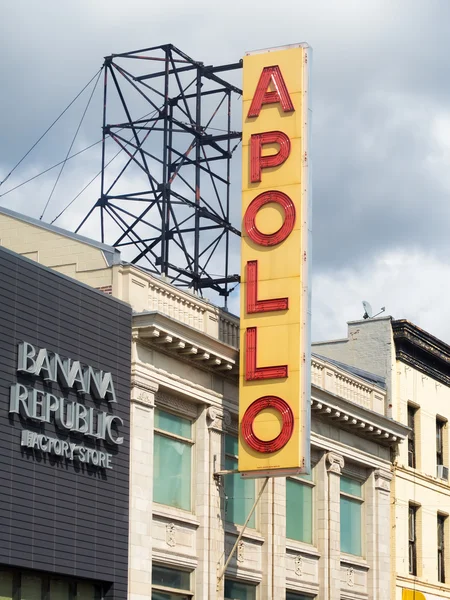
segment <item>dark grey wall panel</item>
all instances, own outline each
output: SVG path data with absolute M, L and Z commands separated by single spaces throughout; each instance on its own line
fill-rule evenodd
M 129 466 L 131 307 L 4 249 L 0 248 L 0 564 L 104 582 L 108 599 L 125 600 L 127 593 L 128 550 Z M 52 423 L 33 423 L 18 416 L 9 414 L 10 388 L 16 382 L 55 394 L 96 409 L 116 415 L 124 421 L 119 433 L 125 439 L 122 445 L 112 446 L 102 441 L 95 445 L 86 438 L 63 433 Z M 118 404 L 95 400 L 89 395 L 81 396 L 73 390 L 64 390 L 56 383 L 46 383 L 41 379 L 17 373 L 18 344 L 24 341 L 112 374 Z M 21 447 L 21 433 L 24 429 L 112 453 L 112 469 L 103 469 Z

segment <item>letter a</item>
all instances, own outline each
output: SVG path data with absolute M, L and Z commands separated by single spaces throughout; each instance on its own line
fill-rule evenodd
M 295 110 L 281 72 L 279 66 L 270 66 L 264 68 L 262 72 L 254 94 L 250 108 L 248 113 L 248 117 L 258 117 L 262 106 L 266 104 L 280 103 L 284 112 L 291 112 Z M 276 91 L 267 91 L 271 82 Z

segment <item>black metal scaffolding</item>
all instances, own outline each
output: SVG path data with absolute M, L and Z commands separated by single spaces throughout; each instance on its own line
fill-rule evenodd
M 197 292 L 209 287 L 226 299 L 240 277 L 229 272 L 231 236 L 241 234 L 231 223 L 230 169 L 233 153 L 241 139 L 241 132 L 232 130 L 232 101 L 243 93 L 240 89 L 223 78 L 227 73 L 242 67 L 242 62 L 215 67 L 195 61 L 171 44 L 106 57 L 104 64 L 104 98 L 101 189 L 100 197 L 78 227 L 77 232 L 99 211 L 101 241 L 121 249 L 128 260 L 156 274 L 165 276 L 174 284 L 190 288 Z M 115 161 L 118 149 L 125 160 Z M 240 206 L 239 195 L 234 202 Z

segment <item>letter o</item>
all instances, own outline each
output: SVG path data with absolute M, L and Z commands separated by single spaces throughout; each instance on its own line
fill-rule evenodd
M 276 396 L 265 396 L 257 399 L 248 407 L 241 421 L 241 431 L 245 442 L 253 449 L 261 453 L 273 453 L 283 448 L 287 443 L 292 435 L 294 427 L 294 416 L 291 407 L 282 399 Z M 253 428 L 253 424 L 256 417 L 261 411 L 268 408 L 274 408 L 281 414 L 282 420 L 282 425 L 281 432 L 274 438 L 268 441 L 262 440 L 256 436 Z
M 290 197 L 282 192 L 273 190 L 261 193 L 251 202 L 246 211 L 244 217 L 244 227 L 249 237 L 257 244 L 263 246 L 274 246 L 279 244 L 287 238 L 293 230 L 295 223 L 296 213 L 294 204 Z M 283 208 L 285 214 L 285 218 L 282 226 L 275 232 L 271 234 L 264 234 L 256 227 L 256 216 L 258 212 L 264 205 L 269 203 L 275 203 L 279 205 Z

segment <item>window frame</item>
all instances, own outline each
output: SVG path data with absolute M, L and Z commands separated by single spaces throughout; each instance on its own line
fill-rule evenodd
M 259 588 L 259 583 L 253 583 L 246 580 L 242 580 L 232 576 L 230 578 L 229 576 L 224 578 L 224 600 L 228 600 L 227 599 L 225 595 L 225 585 L 226 581 L 231 581 L 254 589 L 255 591 L 255 600 L 257 600 L 259 596 L 258 592 Z
M 53 573 L 49 573 L 36 570 L 22 569 L 17 567 L 6 565 L 0 565 L 0 571 L 12 574 L 12 599 L 15 600 L 21 598 L 22 588 L 22 576 L 37 577 L 40 581 L 41 592 L 40 593 L 40 600 L 48 600 L 50 596 L 51 585 L 52 581 L 60 581 L 68 584 L 68 600 L 79 600 L 78 589 L 78 585 L 91 585 L 95 600 L 103 600 L 106 592 L 104 586 L 98 582 L 90 580 L 85 580 L 77 577 L 73 578 L 63 575 Z
M 230 432 L 226 432 L 223 437 L 223 448 L 225 461 L 228 458 L 238 462 L 238 454 L 233 454 L 227 451 L 226 439 L 229 438 L 238 439 L 238 436 Z M 228 498 L 225 491 L 226 480 L 225 478 L 224 485 L 223 492 L 225 497 L 224 514 L 224 520 L 226 524 L 242 527 L 244 523 L 237 523 L 234 521 L 226 519 Z M 256 529 L 258 520 L 257 517 L 258 505 L 254 511 L 252 517 L 247 525 L 247 528 L 252 529 Z M 253 481 L 253 498 L 252 507 L 256 499 L 257 495 L 256 488 L 256 482 L 253 478 L 252 480 L 248 479 L 247 481 Z M 226 478 L 229 477 L 241 477 L 238 473 L 234 474 L 230 474 L 223 476 Z
M 286 506 L 286 539 L 305 544 L 314 546 L 315 542 L 316 528 L 315 517 L 315 513 L 314 509 L 316 501 L 316 491 L 317 487 L 315 479 L 315 472 L 314 465 L 311 465 L 311 474 L 310 472 L 311 480 L 306 479 L 307 476 L 291 476 L 286 479 L 286 494 L 285 498 Z M 307 542 L 303 540 L 298 540 L 295 538 L 291 538 L 287 536 L 287 480 L 291 480 L 302 485 L 311 489 L 311 542 Z
M 187 569 L 179 568 L 174 568 L 171 566 L 167 566 L 164 564 L 156 562 L 152 563 L 157 567 L 159 567 L 171 571 L 185 573 L 189 575 L 189 581 L 190 589 L 188 590 L 179 588 L 175 588 L 168 586 L 164 586 L 153 583 L 153 564 L 152 567 L 152 581 L 151 586 L 152 596 L 153 598 L 153 591 L 159 591 L 163 593 L 171 594 L 175 596 L 180 598 L 184 597 L 193 598 L 195 593 L 193 590 L 193 571 Z
M 157 405 L 155 408 L 155 423 L 156 421 L 156 412 L 159 411 L 190 422 L 191 428 L 191 438 L 186 438 L 155 426 L 154 424 L 153 433 L 154 437 L 153 444 L 153 454 L 155 449 L 155 438 L 158 436 L 173 440 L 187 445 L 191 448 L 190 455 L 190 463 L 191 475 L 189 501 L 189 509 L 187 509 L 159 502 L 153 498 L 153 502 L 162 506 L 168 507 L 175 510 L 181 510 L 190 513 L 194 512 L 193 507 L 195 506 L 194 489 L 194 481 L 195 451 L 191 450 L 195 447 L 195 420 L 189 415 L 181 414 L 161 406 Z
M 446 539 L 447 521 L 448 515 L 437 513 L 437 559 L 438 581 L 441 583 L 446 583 L 445 566 L 446 556 L 445 547 Z M 440 533 L 442 538 L 442 543 L 440 537 Z
M 408 573 L 413 576 L 417 576 L 417 520 L 419 505 L 410 502 L 408 505 Z
M 340 492 L 339 496 L 340 502 L 340 528 L 342 527 L 341 508 L 341 499 L 344 498 L 350 500 L 359 506 L 360 510 L 360 553 L 358 554 L 349 553 L 342 550 L 342 533 L 340 533 L 340 552 L 349 556 L 364 557 L 365 551 L 365 547 L 363 531 L 364 529 L 363 525 L 364 521 L 364 510 L 365 504 L 364 485 L 366 480 L 344 471 L 340 477 Z M 356 482 L 360 485 L 361 493 L 361 497 L 341 490 L 342 478 Z
M 285 595 L 286 600 L 288 599 L 288 595 L 295 600 L 314 600 L 318 597 L 314 594 L 312 595 L 309 593 L 300 592 L 296 590 L 294 590 L 286 589 L 286 597 Z
M 436 415 L 436 465 L 447 466 L 445 458 L 445 441 L 444 439 L 447 422 L 446 420 Z
M 408 403 L 407 408 L 407 425 L 411 430 L 408 434 L 408 443 L 407 447 L 408 455 L 408 467 L 416 469 L 417 467 L 417 459 L 416 436 L 416 422 L 417 418 L 418 408 L 412 404 Z

